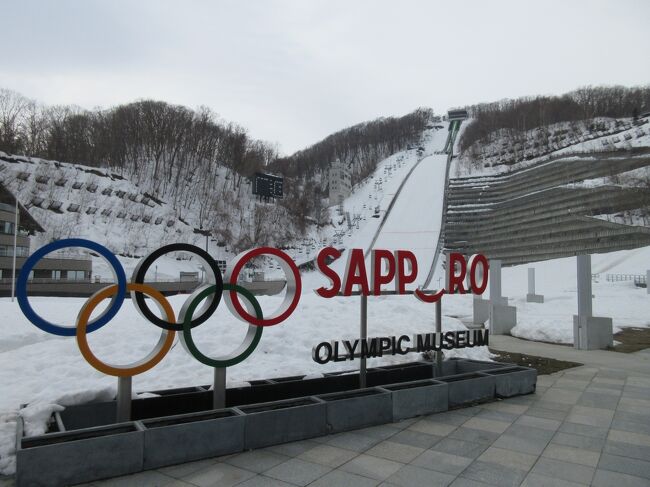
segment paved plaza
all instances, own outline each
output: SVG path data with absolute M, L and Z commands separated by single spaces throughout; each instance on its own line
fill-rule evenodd
M 602 351 L 577 351 L 569 347 L 536 343 L 495 336 L 490 339 L 495 348 L 581 362 L 586 365 L 551 375 L 539 376 L 536 394 L 514 398 L 415 419 L 186 464 L 88 484 L 96 486 L 166 486 L 170 487 L 265 486 L 452 486 L 616 486 L 650 486 L 650 350 L 630 354 Z M 5 480 L 0 487 L 12 486 L 12 480 Z

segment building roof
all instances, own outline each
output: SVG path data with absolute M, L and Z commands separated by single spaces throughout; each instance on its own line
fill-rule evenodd
M 19 217 L 20 227 L 22 228 L 31 234 L 38 232 L 44 232 L 43 228 L 31 215 L 25 207 L 25 206 L 18 202 L 19 210 Z M 0 182 L 0 203 L 7 205 L 14 209 L 17 201 L 16 197 Z

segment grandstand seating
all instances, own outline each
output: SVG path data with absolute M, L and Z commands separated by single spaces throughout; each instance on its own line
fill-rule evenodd
M 562 157 L 503 174 L 450 179 L 448 183 L 444 243 L 446 249 L 469 254 L 480 252 L 493 259 L 500 259 L 506 266 L 589 253 L 607 252 L 650 245 L 650 228 L 613 223 L 594 216 L 650 207 L 650 188 L 630 188 L 607 184 L 584 184 L 586 180 L 616 175 L 634 169 L 650 166 L 650 150 L 604 152 L 597 155 Z

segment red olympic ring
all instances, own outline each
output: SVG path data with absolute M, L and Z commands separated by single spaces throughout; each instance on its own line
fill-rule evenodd
M 261 247 L 240 253 L 233 261 L 233 265 L 224 277 L 224 281 L 228 282 L 234 287 L 237 283 L 237 279 L 243 267 L 250 259 L 264 255 L 272 255 L 278 258 L 280 265 L 286 274 L 287 282 L 287 288 L 285 297 L 281 306 L 267 318 L 259 319 L 247 312 L 240 302 L 237 293 L 231 290 L 223 295 L 229 310 L 244 321 L 257 326 L 271 326 L 279 324 L 288 318 L 295 310 L 300 299 L 302 286 L 299 270 L 294 261 L 285 253 L 278 249 L 270 247 Z

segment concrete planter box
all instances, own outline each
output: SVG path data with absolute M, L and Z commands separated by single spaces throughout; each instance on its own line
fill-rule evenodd
M 439 412 L 448 410 L 448 383 L 430 380 L 425 380 L 395 384 L 381 387 L 391 393 L 392 399 L 392 404 L 393 422 L 417 416 Z
M 249 386 L 226 389 L 226 407 L 234 407 L 353 390 L 359 387 L 359 373 L 342 373 L 327 374 L 323 378 L 305 379 L 301 376 L 251 381 Z M 141 420 L 204 412 L 212 410 L 212 392 L 206 389 L 210 386 L 181 388 L 154 392 L 160 396 L 134 399 L 132 403 L 132 420 Z M 458 359 L 443 361 L 442 372 L 439 374 L 432 362 L 414 362 L 369 369 L 367 377 L 367 387 L 379 386 L 484 370 L 504 366 L 504 364 Z M 61 423 L 67 431 L 113 424 L 116 420 L 116 401 L 99 402 L 70 406 L 60 413 Z
M 197 413 L 146 420 L 142 422 L 144 429 L 144 469 L 149 469 L 239 452 L 244 449 L 244 431 L 245 419 L 242 413 L 233 409 L 222 409 L 201 413 Z
M 367 388 L 354 391 L 348 391 L 316 396 L 326 402 L 327 410 L 327 424 L 331 433 L 344 431 L 392 422 L 393 410 L 391 392 L 380 388 Z
M 515 364 L 508 364 L 496 362 L 491 362 L 475 360 L 461 359 L 460 360 L 456 360 L 457 364 L 455 374 L 462 374 L 466 373 L 484 371 L 488 371 L 494 369 L 502 368 L 506 366 L 512 366 Z
M 495 377 L 487 374 L 476 372 L 438 378 L 437 380 L 448 384 L 449 404 L 449 409 L 475 403 L 489 401 L 495 397 Z
M 55 433 L 32 437 L 22 438 L 22 419 L 19 419 L 18 433 L 16 487 L 31 486 L 44 486 L 49 487 L 64 486 L 138 472 L 143 469 L 144 432 L 142 427 L 137 423 L 132 422 L 94 428 L 79 431 Z
M 506 398 L 524 394 L 529 394 L 535 392 L 536 388 L 537 370 L 532 368 L 520 367 L 511 367 L 482 371 L 481 374 L 491 376 L 495 378 L 495 395 L 499 398 Z
M 324 435 L 328 433 L 326 421 L 326 404 L 314 397 L 305 397 L 298 399 L 294 399 L 244 406 L 234 409 L 244 414 L 245 424 L 245 434 L 244 445 L 245 449 L 254 449 L 287 442 L 300 440 Z
M 374 373 L 368 374 L 368 387 L 380 386 L 394 384 L 401 382 L 411 382 L 431 378 L 433 375 L 434 365 L 430 362 L 412 362 L 410 363 L 398 364 L 372 369 Z

